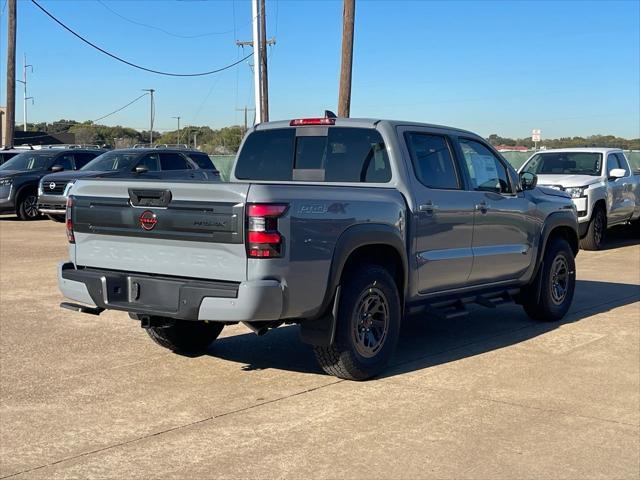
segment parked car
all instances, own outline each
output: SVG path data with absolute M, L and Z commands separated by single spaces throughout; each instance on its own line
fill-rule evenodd
M 147 149 L 137 148 L 108 151 L 92 160 L 81 169 L 73 172 L 68 171 L 50 174 L 41 179 L 38 191 L 38 210 L 42 213 L 48 215 L 52 220 L 62 222 L 64 219 L 67 197 L 70 189 L 77 179 L 99 177 L 113 177 L 122 178 L 131 177 L 151 179 L 188 179 L 219 180 L 219 174 L 208 155 L 199 151 L 191 150 L 161 149 Z
M 578 252 L 577 215 L 570 197 L 562 191 L 535 188 L 535 174 L 518 174 L 483 138 L 464 130 L 416 123 L 327 117 L 261 124 L 251 129 L 243 140 L 229 183 L 93 179 L 76 181 L 69 199 L 66 224 L 71 260 L 58 266 L 59 288 L 68 300 L 61 307 L 98 315 L 107 308 L 129 312 L 159 345 L 175 351 L 205 350 L 227 324 L 242 322 L 260 335 L 284 323 L 299 324 L 302 340 L 314 346 L 316 358 L 325 371 L 342 378 L 361 380 L 377 374 L 385 367 L 395 349 L 403 316 L 414 313 L 451 319 L 468 313 L 466 305 L 474 303 L 491 308 L 516 300 L 537 321 L 561 320 L 571 306 L 575 285 L 575 256 Z
M 535 154 L 520 168 L 520 172 L 529 172 L 537 175 L 539 184 L 562 190 L 570 194 L 578 212 L 580 244 L 584 250 L 597 250 L 601 248 L 605 235 L 606 229 L 615 225 L 636 222 L 640 219 L 640 176 L 633 172 L 623 150 L 608 148 L 573 148 L 541 151 Z
M 0 166 L 0 213 L 16 213 L 21 220 L 31 220 L 37 218 L 39 214 L 37 207 L 37 190 L 40 179 L 49 173 L 60 171 L 77 170 L 102 153 L 102 150 L 92 149 L 62 148 L 58 149 L 28 150 L 18 154 Z

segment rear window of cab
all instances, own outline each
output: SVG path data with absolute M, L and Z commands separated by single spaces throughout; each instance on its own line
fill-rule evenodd
M 390 181 L 391 177 L 390 163 L 382 137 L 377 130 L 366 128 L 334 127 L 313 130 L 302 127 L 263 130 L 256 131 L 248 136 L 238 156 L 235 173 L 236 178 L 245 180 L 284 181 L 352 182 L 357 183 L 385 183 Z M 324 130 L 326 134 L 313 134 Z

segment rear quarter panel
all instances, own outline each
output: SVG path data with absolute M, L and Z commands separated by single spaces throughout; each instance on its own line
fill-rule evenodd
M 405 223 L 406 204 L 400 192 L 393 188 L 293 184 L 289 185 L 260 183 L 251 185 L 248 196 L 248 203 L 287 203 L 289 207 L 284 217 L 279 220 L 279 231 L 283 235 L 285 244 L 283 257 L 275 259 L 248 259 L 247 280 L 276 279 L 285 285 L 284 318 L 304 318 L 314 316 L 322 303 L 328 282 L 336 245 L 341 235 L 350 227 L 360 224 L 381 224 L 394 227 L 406 240 Z

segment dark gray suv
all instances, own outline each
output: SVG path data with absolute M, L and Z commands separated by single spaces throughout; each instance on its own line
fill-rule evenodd
M 105 151 L 98 149 L 58 148 L 44 148 L 39 150 L 28 150 L 18 154 L 4 163 L 0 167 L 0 213 L 16 213 L 21 220 L 31 220 L 37 218 L 39 214 L 37 207 L 37 192 L 39 181 L 46 175 L 53 172 L 77 170 Z

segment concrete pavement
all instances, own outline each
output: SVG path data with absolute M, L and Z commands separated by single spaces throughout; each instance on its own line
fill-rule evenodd
M 48 221 L 22 223 L 0 216 L 0 478 L 505 478 L 639 478 L 640 464 L 640 244 L 621 228 L 602 252 L 581 252 L 577 259 L 578 289 L 570 315 L 560 324 L 532 323 L 517 306 L 475 311 L 467 318 L 445 322 L 415 318 L 407 320 L 393 365 L 381 378 L 364 383 L 344 382 L 321 373 L 309 348 L 299 342 L 296 327 L 281 328 L 259 338 L 240 325 L 227 328 L 206 355 L 194 358 L 174 355 L 156 346 L 126 313 L 105 312 L 99 318 L 61 310 L 55 275 L 55 263 L 66 258 L 64 226 Z

